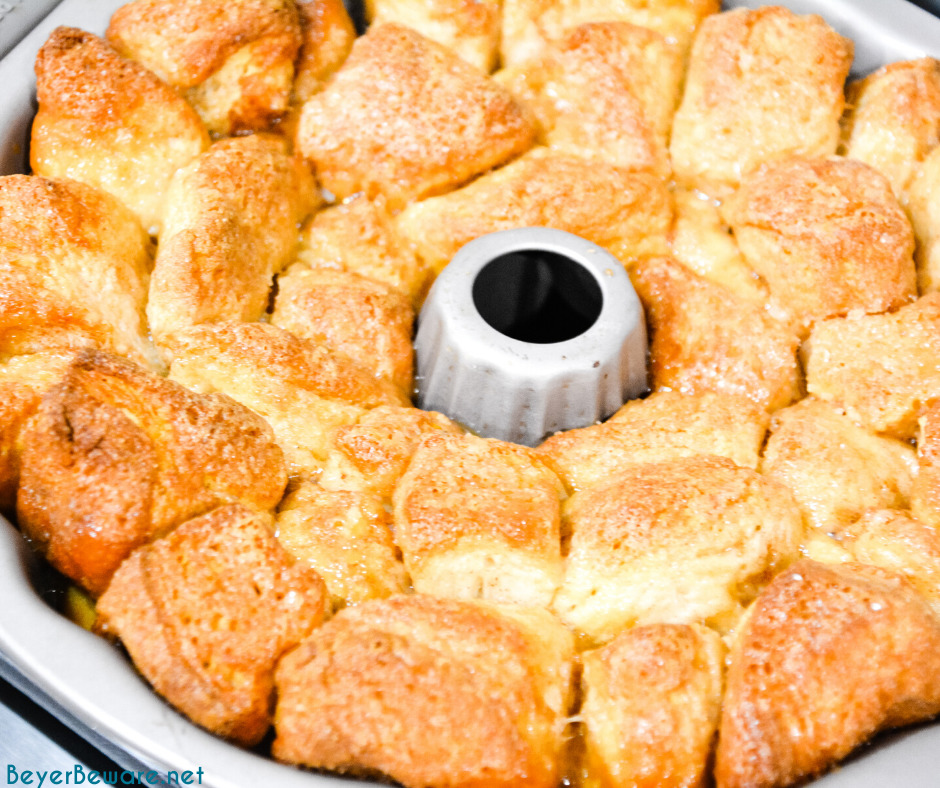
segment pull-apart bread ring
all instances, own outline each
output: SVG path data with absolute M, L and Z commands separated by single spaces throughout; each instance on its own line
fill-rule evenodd
M 315 572 L 294 562 L 275 537 L 270 517 L 234 503 L 186 522 L 169 535 L 137 550 L 122 564 L 98 605 L 97 631 L 120 638 L 144 676 L 163 697 L 203 727 L 248 747 L 260 741 L 271 724 L 274 707 L 274 670 L 279 658 L 321 623 L 326 611 L 326 594 L 322 580 Z
M 208 147 L 209 135 L 194 109 L 168 85 L 142 65 L 119 55 L 106 41 L 75 28 L 57 28 L 40 51 L 36 63 L 38 111 L 33 122 L 29 160 L 34 174 L 57 178 L 70 177 L 111 192 L 135 212 L 145 230 L 155 235 L 161 226 L 167 186 L 174 172 Z
M 17 516 L 20 527 L 55 567 L 96 596 L 104 591 L 118 566 L 135 547 L 167 532 L 185 520 L 221 504 L 239 501 L 257 510 L 272 510 L 282 495 L 287 480 L 283 457 L 267 422 L 225 396 L 197 394 L 119 358 L 97 351 L 83 351 L 67 370 L 63 380 L 46 393 L 22 438 L 21 474 L 17 500 Z
M 18 175 L 0 177 L 0 355 L 7 357 L 57 348 L 98 347 L 127 357 L 141 364 L 159 367 L 159 360 L 149 340 L 144 312 L 152 258 L 152 246 L 135 215 L 117 199 L 100 189 L 71 180 Z
M 424 595 L 400 595 L 343 610 L 283 659 L 278 667 L 275 756 L 284 761 L 365 776 L 385 775 L 407 787 L 443 786 L 469 788 L 476 786 L 554 788 L 561 782 L 561 758 L 565 745 L 564 731 L 571 701 L 574 646 L 571 633 L 544 609 L 440 599 Z
M 106 37 L 120 53 L 141 63 L 180 92 L 199 114 L 209 131 L 219 136 L 268 129 L 287 113 L 295 74 L 294 63 L 302 42 L 300 21 L 295 3 L 290 0 L 136 0 L 119 8 L 112 17 Z
M 764 788 L 791 785 L 821 773 L 880 730 L 919 722 L 940 713 L 940 623 L 927 604 L 899 574 L 863 564 L 827 566 L 803 559 L 775 578 L 753 605 L 732 647 L 717 751 L 716 774 L 718 788 Z

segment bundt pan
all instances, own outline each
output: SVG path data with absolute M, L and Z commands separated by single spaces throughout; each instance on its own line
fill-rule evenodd
M 137 771 L 177 772 L 202 770 L 201 784 L 218 788 L 246 788 L 251 785 L 290 788 L 352 784 L 346 779 L 296 770 L 233 746 L 195 727 L 151 692 L 118 649 L 67 621 L 42 598 L 50 592 L 43 578 L 44 570 L 13 526 L 3 520 L 0 533 L 0 674 L 65 722 L 126 769 Z M 55 26 L 66 23 L 102 34 L 113 11 L 127 0 L 28 0 L 29 20 L 25 11 L 7 20 L 0 16 L 0 54 L 48 9 L 55 7 L 0 63 L 0 174 L 25 172 L 29 124 L 35 111 L 34 55 Z M 855 43 L 854 75 L 865 74 L 888 62 L 930 54 L 940 56 L 940 21 L 905 0 L 785 0 L 781 3 L 800 13 L 819 13 Z M 902 783 L 908 788 L 935 786 L 940 769 L 940 722 L 936 723 L 882 737 L 815 784 L 824 787 L 878 788 Z M 765 5 L 767 0 L 731 0 L 725 7 Z

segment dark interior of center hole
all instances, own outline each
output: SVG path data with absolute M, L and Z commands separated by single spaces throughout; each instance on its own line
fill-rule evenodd
M 543 250 L 520 250 L 493 258 L 478 274 L 473 285 L 473 301 L 479 313 L 490 326 L 505 335 L 520 341 L 543 344 L 565 341 L 583 333 L 592 326 L 600 314 L 603 304 L 603 297 L 599 284 L 588 269 L 566 256 Z

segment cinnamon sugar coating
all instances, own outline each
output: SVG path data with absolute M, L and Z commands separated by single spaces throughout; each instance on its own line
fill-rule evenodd
M 73 178 L 112 193 L 134 211 L 146 231 L 156 234 L 162 223 L 167 185 L 175 172 L 208 147 L 210 136 L 195 111 L 182 97 L 145 67 L 118 54 L 104 39 L 75 28 L 57 27 L 38 54 L 36 66 L 38 110 L 31 129 L 30 162 L 34 174 L 55 178 Z
M 545 610 L 401 595 L 343 610 L 281 661 L 276 676 L 278 695 L 273 752 L 279 760 L 363 776 L 384 775 L 410 788 L 436 785 L 466 788 L 477 786 L 553 788 L 559 783 L 564 724 L 570 702 L 573 647 L 572 636 Z
M 218 135 L 269 129 L 287 111 L 294 77 L 294 62 L 301 45 L 301 31 L 297 8 L 292 0 L 134 0 L 119 8 L 112 17 L 106 37 L 122 55 L 140 62 L 180 92 L 197 111 L 208 129 Z
M 341 199 L 363 191 L 369 198 L 384 194 L 392 208 L 400 208 L 405 202 L 444 192 L 524 152 L 532 144 L 534 132 L 525 115 L 507 91 L 454 54 L 410 28 L 391 23 L 374 26 L 354 43 L 350 56 L 326 87 L 304 103 L 296 136 L 297 149 L 312 163 L 323 186 Z
M 123 355 L 139 363 L 159 367 L 160 362 L 148 337 L 144 311 L 152 261 L 151 243 L 134 214 L 115 197 L 95 187 L 72 180 L 20 175 L 0 176 L 0 355 L 5 357 L 57 348 L 97 347 Z
M 287 484 L 284 461 L 268 423 L 226 396 L 197 394 L 116 357 L 96 351 L 83 351 L 42 399 L 35 416 L 22 435 L 21 473 L 17 499 L 17 518 L 21 528 L 55 567 L 96 596 L 105 590 L 114 571 L 134 548 L 221 504 L 238 501 L 256 510 L 273 509 Z
M 103 634 L 119 637 L 143 675 L 159 694 L 203 728 L 248 747 L 260 741 L 271 724 L 274 707 L 274 669 L 281 656 L 310 633 L 324 619 L 326 598 L 323 582 L 315 572 L 294 562 L 273 536 L 270 518 L 239 505 L 229 505 L 186 522 L 169 535 L 135 551 L 119 569 L 105 595 L 99 600 L 96 629 Z
M 718 788 L 788 786 L 823 773 L 880 730 L 926 720 L 940 712 L 940 667 L 935 656 L 940 648 L 940 622 L 904 578 L 892 572 L 860 564 L 828 566 L 803 559 L 775 578 L 754 604 L 731 652 L 720 729 L 715 775 Z

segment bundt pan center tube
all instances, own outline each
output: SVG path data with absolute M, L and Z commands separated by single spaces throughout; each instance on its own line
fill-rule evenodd
M 622 265 L 612 255 L 589 241 L 560 230 L 535 227 L 487 234 L 463 246 L 435 282 L 420 316 L 415 344 L 418 404 L 423 409 L 440 411 L 483 436 L 534 446 L 552 432 L 586 426 L 611 415 L 626 401 L 646 392 L 646 335 L 643 308 Z

